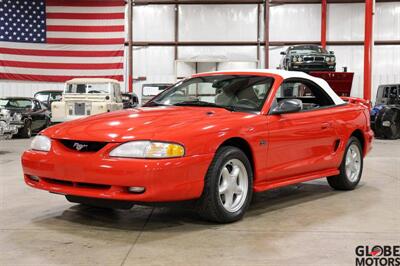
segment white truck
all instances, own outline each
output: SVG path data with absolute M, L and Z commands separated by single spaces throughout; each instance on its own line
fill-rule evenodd
M 58 102 L 53 102 L 51 106 L 52 114 L 51 123 L 58 123 L 75 119 L 91 115 L 123 109 L 122 95 L 119 82 L 113 79 L 99 78 L 76 78 L 66 82 L 65 88 L 62 96 L 62 100 Z

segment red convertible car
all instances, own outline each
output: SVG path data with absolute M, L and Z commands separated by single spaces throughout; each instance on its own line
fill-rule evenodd
M 369 107 L 360 99 L 352 99 L 347 102 L 338 97 L 324 80 L 310 76 L 304 73 L 279 70 L 244 70 L 206 73 L 198 74 L 179 82 L 154 98 L 143 107 L 112 112 L 63 123 L 46 129 L 33 139 L 31 148 L 21 156 L 25 182 L 30 186 L 66 196 L 69 201 L 87 204 L 123 208 L 128 208 L 136 204 L 143 204 L 192 200 L 202 216 L 215 222 L 231 222 L 242 218 L 251 201 L 252 193 L 324 177 L 334 189 L 351 190 L 357 186 L 362 175 L 363 159 L 370 149 L 373 135 L 369 125 Z

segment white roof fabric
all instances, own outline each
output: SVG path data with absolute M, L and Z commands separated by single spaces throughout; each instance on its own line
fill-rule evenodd
M 293 78 L 300 78 L 307 79 L 315 83 L 321 87 L 332 99 L 336 105 L 345 103 L 332 89 L 326 81 L 320 78 L 315 77 L 300 71 L 290 71 L 274 69 L 236 69 L 234 70 L 226 70 L 214 72 L 200 73 L 198 74 L 207 74 L 228 73 L 232 72 L 232 74 L 239 72 L 244 73 L 262 73 L 269 74 L 267 73 L 278 75 L 284 79 Z

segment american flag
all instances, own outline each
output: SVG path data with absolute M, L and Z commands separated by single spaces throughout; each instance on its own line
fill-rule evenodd
M 75 77 L 103 77 L 112 78 L 123 81 L 124 30 L 124 16 L 125 4 L 123 0 L 88 0 L 84 1 L 74 0 L 0 0 L 0 79 L 63 82 Z

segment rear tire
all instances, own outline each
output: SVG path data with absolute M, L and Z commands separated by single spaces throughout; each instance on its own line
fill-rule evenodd
M 345 152 L 339 169 L 340 171 L 339 175 L 327 177 L 327 181 L 331 187 L 337 190 L 353 190 L 357 185 L 360 181 L 363 169 L 363 158 L 362 147 L 360 141 L 356 137 L 352 136 L 347 143 Z
M 249 206 L 252 197 L 253 189 L 253 173 L 251 165 L 246 155 L 238 148 L 230 146 L 225 146 L 218 150 L 209 168 L 205 177 L 203 194 L 199 200 L 197 208 L 201 216 L 207 220 L 222 223 L 230 223 L 241 219 Z
M 19 136 L 23 138 L 30 138 L 32 134 L 32 127 L 31 129 L 32 124 L 31 120 L 27 119 L 26 119 L 24 123 L 24 125 L 19 131 L 18 136 Z
M 382 124 L 382 132 L 385 138 L 390 139 L 396 139 L 400 137 L 399 110 L 393 108 L 387 109 L 386 108 L 384 113 L 383 113 L 381 122 Z M 383 123 L 387 123 L 388 125 L 383 126 Z

